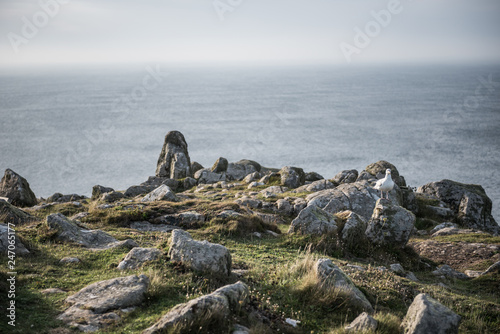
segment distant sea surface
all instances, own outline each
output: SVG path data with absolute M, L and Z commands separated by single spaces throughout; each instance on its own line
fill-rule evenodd
M 363 170 L 371 162 L 387 160 L 396 166 L 409 185 L 415 187 L 434 181 L 446 179 L 482 185 L 493 202 L 495 219 L 500 222 L 500 66 L 266 67 L 234 67 L 191 68 L 151 64 L 127 68 L 109 68 L 99 67 L 11 71 L 0 72 L 0 174 L 9 167 L 26 178 L 37 196 L 47 197 L 56 192 L 90 195 L 92 186 L 99 184 L 121 190 L 144 181 L 154 173 L 165 135 L 170 130 L 181 130 L 188 142 L 191 159 L 209 167 L 221 156 L 233 161 L 252 159 L 268 167 L 297 166 L 330 178 L 343 169 Z M 162 77 L 152 74 L 159 69 Z

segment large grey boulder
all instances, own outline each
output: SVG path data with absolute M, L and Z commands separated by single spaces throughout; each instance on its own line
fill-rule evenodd
M 325 179 L 324 178 L 323 176 L 316 172 L 307 172 L 305 176 L 305 181 L 308 182 L 313 182 L 321 180 Z
M 400 174 L 396 167 L 392 164 L 386 161 L 382 160 L 371 164 L 366 167 L 365 170 L 367 172 L 378 179 L 384 178 L 387 169 L 391 169 L 391 176 L 393 180 L 399 187 L 406 186 L 406 183 L 404 179 Z
M 48 197 L 47 200 L 48 203 L 52 203 L 54 202 L 61 203 L 65 203 L 83 200 L 87 198 L 86 196 L 82 195 L 74 194 L 70 194 L 54 193 L 54 194 Z
M 96 200 L 100 198 L 103 194 L 114 191 L 114 189 L 109 187 L 105 187 L 100 185 L 94 185 L 92 189 L 92 194 L 91 198 L 92 200 Z
M 384 199 L 379 199 L 374 210 L 365 233 L 366 237 L 374 244 L 397 247 L 403 248 L 407 243 L 413 230 L 416 219 L 413 213 Z
M 175 194 L 171 189 L 171 188 L 166 185 L 160 185 L 160 186 L 151 192 L 149 193 L 141 199 L 141 202 L 150 202 L 163 200 L 168 201 L 175 202 L 179 201 L 178 197 Z
M 225 181 L 226 179 L 226 175 L 223 171 L 223 173 L 217 173 L 213 172 L 209 169 L 202 169 L 198 171 L 194 174 L 194 178 L 197 180 L 198 184 L 213 184 L 221 181 Z
M 437 182 L 432 182 L 418 188 L 417 192 L 433 196 L 437 198 L 450 206 L 456 216 L 456 222 L 465 227 L 484 231 L 495 234 L 500 234 L 500 228 L 497 224 L 491 213 L 492 207 L 491 199 L 487 196 L 481 185 L 465 184 L 445 179 Z
M 0 182 L 0 197 L 7 197 L 13 205 L 21 207 L 29 207 L 33 206 L 37 204 L 37 199 L 34 193 L 30 188 L 29 184 L 26 179 L 21 176 L 10 169 L 6 169 L 3 177 Z
M 229 276 L 231 271 L 231 265 L 232 261 L 230 252 L 227 248 L 221 245 L 211 243 L 205 240 L 201 242 L 192 239 L 191 235 L 187 232 L 182 230 L 173 230 L 168 254 L 171 260 L 180 262 L 197 271 L 206 272 L 217 275 L 224 276 Z
M 225 327 L 232 313 L 237 313 L 248 302 L 249 294 L 249 289 L 245 284 L 240 281 L 234 284 L 225 286 L 218 289 L 213 293 L 199 297 L 183 304 L 179 304 L 162 317 L 157 323 L 156 323 L 141 333 L 145 334 L 168 333 L 174 329 L 180 330 L 184 333 L 198 332 L 201 324 L 211 320 L 214 321 L 220 320 L 219 326 Z M 218 329 L 221 333 L 227 331 L 223 328 L 219 327 Z
M 226 172 L 226 171 L 228 167 L 228 160 L 222 157 L 220 157 L 214 164 L 211 169 L 212 172 L 217 173 L 221 173 Z
M 191 163 L 188 151 L 188 146 L 183 134 L 177 131 L 170 131 L 166 136 L 162 150 L 158 160 L 156 171 L 156 176 L 161 177 L 166 177 L 174 179 L 179 179 L 192 176 L 191 169 Z
M 364 220 L 368 221 L 370 218 L 374 209 L 380 193 L 371 187 L 369 182 L 364 180 L 352 183 L 342 184 L 335 188 L 324 190 L 308 195 L 306 198 L 308 205 L 312 205 L 317 206 L 332 214 L 347 210 L 353 211 L 361 216 Z M 394 203 L 398 203 L 394 190 L 389 193 L 389 197 Z
M 243 180 L 246 176 L 255 172 L 260 172 L 262 168 L 260 164 L 254 161 L 250 160 L 241 160 L 235 163 L 229 163 L 226 172 L 226 176 L 228 180 L 239 180 L 239 181 Z
M 149 185 L 133 185 L 126 189 L 125 194 L 124 192 L 125 197 L 135 197 L 137 196 L 146 194 L 152 191 L 157 188 L 157 187 Z
M 347 326 L 345 327 L 345 331 L 348 333 L 365 333 L 371 331 L 371 332 L 375 332 L 377 328 L 378 324 L 377 320 L 376 320 L 367 313 L 363 312 L 354 320 Z
M 4 224 L 0 223 L 0 254 L 8 253 L 8 251 L 15 252 L 16 255 L 25 255 L 30 253 L 19 239 L 15 231 L 15 227 L 13 226 L 9 229 L 8 224 Z
M 317 261 L 314 266 L 314 272 L 321 285 L 322 284 L 333 287 L 344 293 L 349 304 L 350 304 L 354 307 L 361 309 L 367 312 L 372 313 L 374 310 L 371 304 L 363 293 L 358 289 L 347 275 L 329 259 L 323 258 Z
M 37 219 L 24 211 L 3 200 L 0 200 L 0 222 L 11 223 L 15 225 L 23 224 Z
M 318 207 L 314 206 L 308 206 L 301 211 L 297 217 L 292 222 L 288 231 L 288 233 L 306 234 L 318 235 L 322 235 L 328 233 L 335 233 L 337 230 L 337 222 L 335 216 L 325 211 Z
M 356 181 L 358 177 L 358 171 L 354 169 L 350 170 L 344 170 L 335 175 L 335 177 L 331 180 L 334 182 L 338 184 L 347 183 L 352 183 Z
M 449 334 L 458 333 L 458 330 L 461 319 L 462 318 L 448 308 L 426 294 L 422 293 L 415 297 L 401 325 L 402 328 L 405 334 Z
M 305 184 L 305 174 L 302 168 L 288 166 L 284 166 L 279 172 L 279 173 L 281 177 L 281 185 L 285 186 L 289 188 L 297 188 Z
M 346 248 L 354 248 L 358 246 L 361 241 L 366 240 L 365 233 L 367 228 L 367 224 L 365 220 L 359 215 L 354 212 L 348 210 L 336 214 L 342 223 L 341 230 L 339 234 Z
M 87 248 L 90 248 L 100 250 L 118 247 L 126 247 L 130 248 L 139 246 L 135 242 L 129 239 L 123 241 L 119 241 L 107 233 L 100 230 L 89 230 L 81 228 L 74 222 L 70 220 L 60 213 L 49 215 L 46 219 L 46 224 L 50 231 L 54 231 L 57 239 L 63 242 L 75 243 Z
M 71 326 L 76 327 L 81 331 L 90 332 L 96 331 L 120 320 L 119 310 L 139 305 L 144 301 L 145 295 L 149 285 L 149 279 L 146 275 L 121 277 L 94 283 L 89 285 L 65 300 L 71 306 L 56 318 Z
M 147 248 L 135 247 L 127 254 L 123 261 L 120 262 L 117 269 L 121 270 L 132 269 L 137 269 L 142 266 L 142 264 L 146 262 L 153 261 L 159 258 L 162 254 L 160 250 L 156 248 Z

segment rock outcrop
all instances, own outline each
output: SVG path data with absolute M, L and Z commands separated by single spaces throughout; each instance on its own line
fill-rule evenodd
M 92 200 L 96 200 L 100 198 L 103 194 L 114 191 L 114 189 L 109 187 L 105 187 L 100 185 L 94 185 L 92 189 L 92 194 L 91 198 Z
M 146 262 L 153 261 L 157 259 L 161 256 L 161 251 L 156 248 L 147 248 L 135 247 L 127 254 L 123 261 L 120 262 L 117 269 L 122 270 L 131 269 L 137 269 L 142 266 Z
M 285 186 L 292 189 L 297 188 L 305 184 L 305 174 L 302 168 L 286 166 L 279 171 L 279 173 L 281 177 L 281 185 Z
M 164 223 L 170 226 L 178 227 L 187 229 L 196 228 L 200 227 L 205 221 L 205 216 L 197 212 L 193 211 L 187 211 L 189 212 L 184 212 L 176 214 L 170 214 L 164 215 L 156 219 L 157 222 Z
M 168 333 L 174 328 L 184 333 L 198 332 L 200 328 L 200 324 L 210 322 L 215 322 L 217 327 L 216 330 L 221 333 L 227 332 L 229 325 L 228 320 L 232 313 L 236 313 L 247 303 L 249 296 L 249 289 L 242 281 L 237 283 L 219 288 L 213 293 L 199 297 L 183 304 L 178 305 L 166 314 L 154 325 L 142 332 L 144 334 Z
M 59 315 L 57 319 L 62 321 L 69 325 L 77 328 L 82 331 L 89 332 L 93 332 L 114 323 L 118 322 L 120 318 L 117 311 L 130 307 L 136 306 L 142 303 L 149 285 L 149 278 L 144 275 L 137 276 L 133 275 L 126 277 L 121 277 L 94 283 L 84 288 L 75 294 L 67 298 L 65 301 L 72 306 Z
M 377 200 L 379 199 L 379 192 L 371 187 L 368 181 L 363 180 L 351 183 L 342 184 L 333 189 L 328 189 L 313 193 L 306 197 L 309 206 L 313 205 L 321 208 L 333 214 L 343 211 L 348 210 L 352 211 L 360 215 L 364 220 L 368 221 L 371 216 Z M 389 197 L 395 204 L 399 203 L 394 189 L 389 193 Z
M 339 219 L 340 236 L 342 241 L 347 248 L 356 248 L 361 241 L 366 240 L 365 232 L 367 228 L 367 224 L 362 217 L 354 212 L 348 210 L 335 214 Z
M 413 302 L 410 306 L 401 326 L 405 334 L 449 334 L 458 333 L 458 329 L 461 319 L 462 318 L 448 308 L 426 294 L 421 293 L 415 297 Z
M 456 222 L 460 225 L 464 227 L 480 230 L 495 234 L 500 234 L 500 228 L 497 224 L 491 213 L 492 207 L 491 199 L 487 196 L 481 185 L 464 184 L 445 179 L 444 180 L 427 184 L 418 188 L 417 192 L 432 195 L 450 206 L 456 216 Z
M 225 174 L 228 180 L 239 180 L 239 181 L 243 180 L 246 176 L 255 172 L 260 172 L 262 168 L 260 164 L 254 161 L 250 160 L 241 160 L 235 163 L 229 163 Z
M 231 271 L 231 255 L 228 249 L 221 245 L 211 243 L 205 240 L 201 242 L 194 240 L 188 232 L 181 230 L 173 230 L 168 255 L 172 261 L 176 261 L 180 262 L 194 270 L 202 272 L 207 272 L 215 275 L 226 276 L 230 275 Z
M 352 183 L 356 181 L 358 177 L 358 171 L 354 169 L 352 170 L 344 170 L 338 173 L 331 181 L 332 181 L 338 184 L 348 183 Z
M 391 175 L 393 180 L 399 187 L 406 186 L 406 183 L 403 177 L 399 173 L 399 172 L 395 166 L 387 161 L 382 160 L 377 162 L 376 162 L 369 165 L 365 168 L 366 172 L 367 172 L 378 179 L 380 179 L 384 177 L 387 169 L 391 169 Z
M 322 235 L 328 233 L 335 233 L 337 230 L 337 222 L 335 216 L 318 207 L 314 206 L 308 206 L 301 211 L 297 217 L 292 222 L 288 231 L 288 233 L 308 234 L 317 235 Z
M 0 222 L 11 223 L 17 225 L 26 223 L 37 219 L 26 212 L 16 207 L 5 201 L 0 200 Z
M 78 244 L 84 247 L 99 250 L 118 247 L 126 247 L 131 248 L 139 246 L 135 242 L 130 239 L 123 241 L 119 241 L 107 233 L 100 230 L 89 230 L 81 228 L 60 213 L 49 215 L 46 219 L 46 223 L 49 231 L 54 231 L 57 239 L 63 242 L 69 242 Z
M 375 332 L 377 328 L 378 324 L 377 320 L 376 320 L 367 313 L 365 311 L 361 314 L 347 326 L 345 327 L 345 331 L 348 333 L 356 333 Z
M 15 252 L 16 255 L 25 255 L 30 253 L 19 239 L 15 233 L 15 228 L 11 226 L 10 234 L 9 231 L 9 225 L 0 223 L 0 254 L 8 253 L 8 251 Z M 12 235 L 15 235 L 14 240 L 12 236 Z
M 30 207 L 36 205 L 38 201 L 34 193 L 30 188 L 29 184 L 26 179 L 21 176 L 10 169 L 6 169 L 5 173 L 3 177 L 0 182 L 0 197 L 7 197 L 13 205 L 21 207 Z
M 188 145 L 182 133 L 175 131 L 170 131 L 166 136 L 162 150 L 157 163 L 156 176 L 161 177 L 165 177 L 175 179 L 179 179 L 192 176 L 191 169 L 191 163 L 188 151 Z
M 361 309 L 367 312 L 372 313 L 374 310 L 371 304 L 366 297 L 354 284 L 346 274 L 329 259 L 322 258 L 317 261 L 314 266 L 314 271 L 320 283 L 325 285 L 334 287 L 344 293 L 349 304 L 350 304 L 354 307 Z
M 179 201 L 178 197 L 175 194 L 171 189 L 171 188 L 166 185 L 162 185 L 157 188 L 151 192 L 149 193 L 141 199 L 141 202 L 148 202 L 159 201 L 161 200 L 175 202 Z
M 375 244 L 403 248 L 407 243 L 413 230 L 416 219 L 413 213 L 399 206 L 391 204 L 391 202 L 383 199 L 379 199 L 374 210 L 365 233 L 368 239 Z

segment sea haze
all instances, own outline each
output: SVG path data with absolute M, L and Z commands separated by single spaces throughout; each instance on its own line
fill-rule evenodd
M 144 79 L 158 68 L 157 63 L 131 68 L 92 68 L 45 71 L 3 72 L 0 76 L 0 172 L 9 167 L 27 179 L 36 195 L 46 197 L 56 192 L 90 195 L 93 185 L 99 184 L 121 190 L 144 181 L 154 172 L 165 134 L 171 130 L 179 130 L 185 135 L 192 160 L 210 167 L 220 155 L 230 160 L 251 159 L 269 167 L 298 166 L 330 178 L 343 169 L 362 169 L 373 161 L 386 160 L 394 164 L 410 186 L 416 187 L 432 181 L 446 179 L 482 185 L 493 202 L 495 219 L 500 222 L 500 182 L 498 178 L 500 163 L 500 66 L 484 66 L 273 67 L 219 68 L 158 66 L 162 73 L 161 81 Z

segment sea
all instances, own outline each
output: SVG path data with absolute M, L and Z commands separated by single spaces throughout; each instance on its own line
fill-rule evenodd
M 220 156 L 232 161 L 252 159 L 267 167 L 296 166 L 331 178 L 344 169 L 362 170 L 369 164 L 383 159 L 394 164 L 409 186 L 416 187 L 443 179 L 482 185 L 493 202 L 493 216 L 500 222 L 500 65 L 388 65 L 336 66 L 330 65 L 302 66 L 193 66 L 150 63 L 129 65 L 101 65 L 17 68 L 0 70 L 0 173 L 9 168 L 26 178 L 37 197 L 47 197 L 55 193 L 90 195 L 93 186 L 98 184 L 120 190 L 143 182 L 154 173 L 166 132 L 176 129 L 185 135 L 191 159 L 209 168 Z

